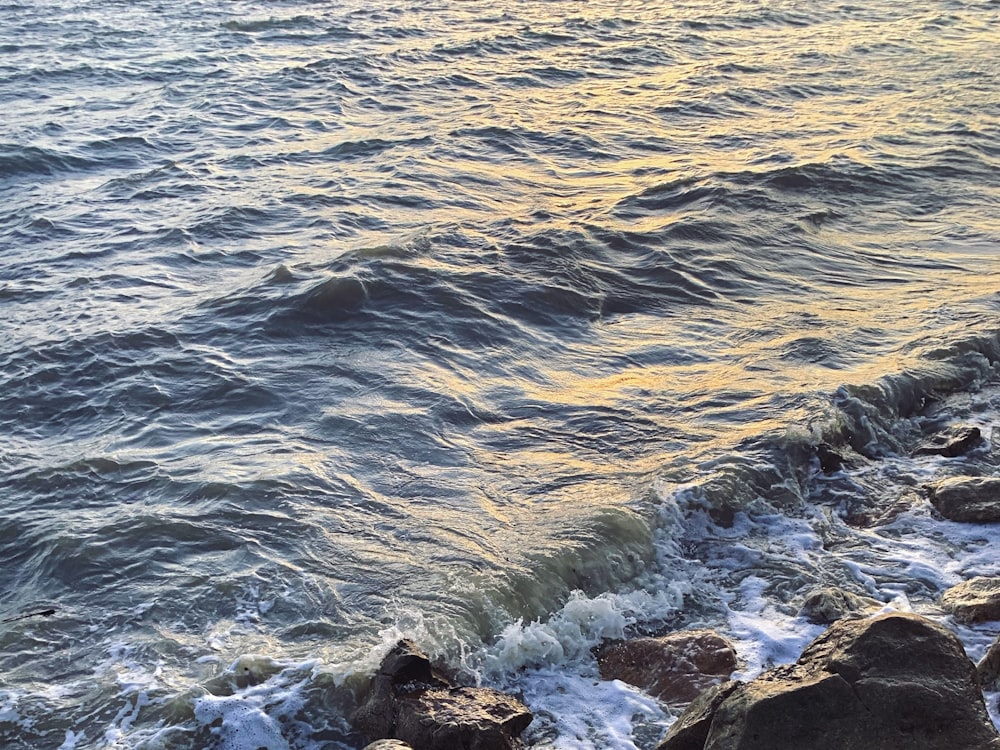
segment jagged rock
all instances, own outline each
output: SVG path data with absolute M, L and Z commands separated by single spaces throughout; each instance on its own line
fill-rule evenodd
M 799 611 L 799 615 L 816 624 L 829 624 L 848 616 L 860 617 L 882 608 L 883 603 L 875 599 L 858 595 L 837 587 L 824 587 L 812 591 L 808 594 Z
M 1000 522 L 1000 478 L 988 477 L 951 477 L 928 487 L 931 502 L 941 515 L 950 520 L 962 522 Z
M 402 640 L 387 654 L 373 680 L 368 694 L 353 717 L 355 727 L 370 738 L 378 740 L 399 740 L 421 750 L 513 750 L 522 746 L 518 736 L 532 720 L 532 715 L 522 703 L 512 696 L 487 688 L 453 687 L 447 679 L 432 668 L 428 659 L 411 641 Z
M 521 747 L 519 736 L 532 720 L 532 715 L 522 703 L 512 696 L 487 688 L 458 687 L 460 688 L 419 691 L 402 697 L 399 704 L 396 732 L 397 737 L 422 750 L 453 750 L 458 747 L 467 750 L 508 750 Z
M 729 681 L 708 689 L 696 698 L 670 728 L 668 735 L 656 750 L 703 750 L 715 713 L 721 704 L 736 690 L 745 684 L 738 681 Z
M 795 664 L 773 668 L 751 682 L 729 682 L 698 698 L 678 720 L 657 750 L 854 750 L 867 747 L 882 750 L 952 750 L 957 749 L 1000 750 L 1000 738 L 986 711 L 974 667 L 954 634 L 934 622 L 915 615 L 894 613 L 863 620 L 840 620 L 807 647 Z
M 977 673 L 984 689 L 995 689 L 1000 678 L 1000 636 L 998 636 L 991 645 L 984 656 L 977 664 Z
M 601 675 L 605 679 L 618 679 L 646 690 L 649 694 L 666 702 L 687 702 L 692 700 L 707 687 L 728 679 L 737 666 L 735 649 L 728 641 L 712 631 L 694 630 L 673 633 L 659 638 L 642 638 L 605 642 L 596 653 Z
M 923 443 L 914 451 L 914 455 L 938 455 L 946 457 L 956 457 L 965 453 L 979 443 L 981 439 L 981 433 L 978 427 L 970 426 L 956 426 L 935 435 Z
M 385 657 L 373 679 L 366 699 L 354 714 L 353 721 L 356 727 L 365 734 L 374 739 L 394 739 L 397 720 L 397 696 L 417 690 L 446 687 L 450 687 L 449 681 L 434 672 L 428 659 L 411 640 L 401 640 Z
M 942 607 L 951 613 L 959 622 L 968 623 L 1000 619 L 1000 577 L 976 577 L 945 590 L 940 601 Z

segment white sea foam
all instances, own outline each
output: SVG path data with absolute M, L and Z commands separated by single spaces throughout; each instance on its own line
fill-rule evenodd
M 602 681 L 590 670 L 568 670 L 557 666 L 523 671 L 511 685 L 535 713 L 535 719 L 526 734 L 534 747 L 567 750 L 635 750 L 648 745 L 650 738 L 659 736 L 672 719 L 657 701 L 633 687 L 617 680 Z
M 85 740 L 85 737 L 83 733 L 76 733 L 71 730 L 67 730 L 65 734 L 65 738 L 63 742 L 59 747 L 58 750 L 75 750 L 77 743 Z
M 211 732 L 219 739 L 219 747 L 225 750 L 245 750 L 249 748 L 266 748 L 266 750 L 289 750 L 288 742 L 284 738 L 281 725 L 269 715 L 267 705 L 255 700 L 250 696 L 244 694 L 233 696 L 207 696 L 196 701 L 195 706 L 195 718 L 204 725 L 216 725 Z
M 393 603 L 394 619 L 390 625 L 379 630 L 376 643 L 362 653 L 349 656 L 343 661 L 331 663 L 326 668 L 337 686 L 343 685 L 352 675 L 369 675 L 374 673 L 390 650 L 401 640 L 406 639 L 414 642 L 432 658 L 445 653 L 457 646 L 461 653 L 454 657 L 462 664 L 468 651 L 458 638 L 454 628 L 451 624 L 438 618 L 428 618 L 422 611 L 403 608 L 399 603 Z
M 6 691 L 0 691 L 0 722 L 12 724 L 16 724 L 23 719 L 17 709 L 19 696 L 23 695 L 23 691 L 17 691 L 10 690 Z
M 751 679 L 768 667 L 794 661 L 809 642 L 822 631 L 823 627 L 804 623 L 801 618 L 790 616 L 775 607 L 773 602 L 764 595 L 768 582 L 756 576 L 747 576 L 740 587 L 741 609 L 730 609 L 726 631 L 731 637 L 743 664 L 743 668 L 734 675 L 734 679 Z
M 545 622 L 537 621 L 525 624 L 521 619 L 506 627 L 501 633 L 495 646 L 487 651 L 487 669 L 500 672 L 556 664 L 576 658 L 604 638 L 623 638 L 625 627 L 635 620 L 625 612 L 620 599 L 614 595 L 608 594 L 589 599 L 581 592 L 575 590 L 563 607 Z
M 234 694 L 219 695 L 207 694 L 194 700 L 194 715 L 199 724 L 209 729 L 220 750 L 286 750 L 311 746 L 308 727 L 303 727 L 297 717 L 305 703 L 305 691 L 316 666 L 314 662 L 295 664 L 279 661 L 267 656 L 250 654 L 239 657 L 225 672 L 232 677 L 238 688 Z

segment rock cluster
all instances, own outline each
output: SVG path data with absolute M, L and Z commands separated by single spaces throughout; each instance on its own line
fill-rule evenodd
M 385 658 L 370 687 L 368 695 L 354 715 L 354 726 L 372 740 L 398 740 L 397 744 L 373 743 L 378 750 L 397 750 L 408 745 L 421 750 L 515 750 L 522 747 L 519 736 L 532 720 L 532 715 L 524 705 L 515 697 L 487 688 L 455 687 L 442 675 L 433 670 L 428 659 L 411 641 L 403 640 L 398 643 Z
M 847 619 L 838 621 L 808 647 L 796 663 L 771 669 L 750 682 L 731 681 L 703 692 L 671 728 L 657 750 L 855 750 L 868 747 L 883 750 L 952 750 L 956 748 L 1000 750 L 1000 738 L 986 713 L 976 670 L 953 633 L 929 620 L 912 614 L 888 614 L 865 620 Z

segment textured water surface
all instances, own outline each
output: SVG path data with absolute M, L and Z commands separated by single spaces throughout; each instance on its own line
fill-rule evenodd
M 812 631 L 795 616 L 795 598 L 812 583 L 836 583 L 936 617 L 939 590 L 973 574 L 997 574 L 996 530 L 936 522 L 921 495 L 921 483 L 948 473 L 993 473 L 1000 333 L 997 292 L 1000 234 L 1000 4 L 971 2 L 592 2 L 62 2 L 0 4 L 0 620 L 53 607 L 55 614 L 0 623 L 0 740 L 9 748 L 355 748 L 365 744 L 346 724 L 356 690 L 394 639 L 407 634 L 469 679 L 521 691 L 537 715 L 528 738 L 537 747 L 652 747 L 671 712 L 618 683 L 596 683 L 588 648 L 602 637 L 707 624 L 738 640 L 746 673 L 794 656 Z M 955 421 L 979 425 L 987 439 L 968 459 L 906 458 L 926 434 Z M 813 453 L 826 440 L 851 458 L 845 473 L 823 477 Z M 991 636 L 988 626 L 960 631 L 974 655 Z M 879 520 L 879 507 L 907 506 Z

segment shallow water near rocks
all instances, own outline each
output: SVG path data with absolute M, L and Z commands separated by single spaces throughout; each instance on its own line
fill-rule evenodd
M 1000 8 L 995 2 L 840 3 L 422 2 L 80 2 L 0 3 L 0 557 L 0 743 L 9 748 L 306 750 L 363 747 L 347 721 L 358 691 L 397 638 L 408 636 L 465 680 L 518 691 L 537 715 L 525 738 L 538 748 L 652 748 L 677 713 L 622 683 L 600 681 L 590 648 L 604 638 L 705 625 L 735 640 L 744 678 L 796 656 L 820 630 L 797 615 L 809 588 L 832 584 L 948 623 L 978 659 L 1000 626 L 955 624 L 937 605 L 942 590 L 975 575 L 998 575 L 996 527 L 943 521 L 930 509 L 924 485 L 944 476 L 997 474 L 1000 398 L 997 247 L 1000 243 L 1000 75 L 995 50 Z M 983 442 L 957 458 L 913 455 L 925 440 L 954 424 L 980 427 Z M 823 441 L 846 458 L 843 470 L 824 475 L 815 454 Z

